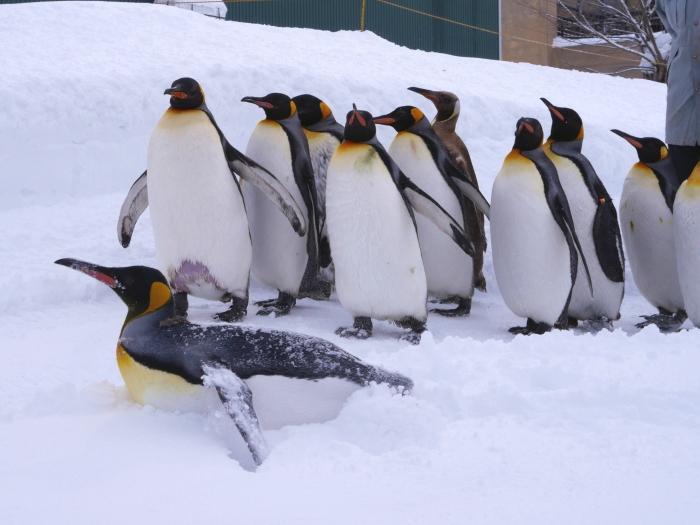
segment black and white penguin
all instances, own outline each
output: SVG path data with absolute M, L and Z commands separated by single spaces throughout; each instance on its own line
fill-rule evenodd
M 419 94 L 431 101 L 438 112 L 432 122 L 432 128 L 445 146 L 452 161 L 475 187 L 479 188 L 478 179 L 467 146 L 458 134 L 456 128 L 460 115 L 460 101 L 456 94 L 446 91 L 437 91 L 414 87 L 408 87 L 409 90 Z M 470 202 L 466 203 L 468 229 L 475 246 L 474 267 L 474 284 L 477 289 L 486 291 L 486 282 L 483 272 L 483 260 L 487 245 L 484 224 L 484 215 Z
M 264 97 L 244 97 L 242 101 L 252 103 L 263 109 L 266 117 L 257 124 L 248 142 L 246 153 L 275 174 L 297 201 L 301 203 L 308 226 L 306 235 L 302 237 L 295 236 L 286 226 L 285 220 L 260 192 L 257 188 L 244 186 L 253 246 L 253 275 L 264 284 L 278 290 L 278 298 L 257 303 L 261 308 L 258 315 L 286 315 L 295 304 L 298 297 L 327 298 L 330 294 L 330 284 L 319 282 L 319 232 L 320 216 L 315 184 L 308 143 L 297 114 L 296 105 L 288 96 L 280 93 L 272 93 Z
M 206 104 L 201 86 L 192 78 L 180 78 L 163 93 L 170 96 L 170 106 L 161 118 L 151 136 L 148 151 L 148 169 L 135 182 L 123 203 L 118 223 L 118 236 L 123 246 L 128 247 L 137 220 L 146 207 L 150 205 L 158 263 L 175 291 L 176 319 L 183 320 L 187 315 L 188 294 L 213 300 L 231 301 L 230 309 L 215 316 L 220 320 L 237 321 L 245 316 L 247 309 L 249 280 L 252 252 L 246 208 L 236 175 L 258 187 L 280 211 L 291 236 L 304 234 L 306 219 L 294 198 L 272 174 L 231 146 L 218 126 Z
M 320 238 L 319 249 L 319 260 L 321 268 L 328 268 L 328 277 L 332 278 L 331 256 L 325 221 L 325 200 L 327 168 L 333 153 L 342 140 L 344 131 L 343 126 L 336 121 L 330 108 L 324 101 L 310 94 L 302 94 L 291 99 L 296 105 L 299 118 L 308 142 L 316 189 L 318 203 L 320 224 L 319 225 Z
M 624 293 L 624 256 L 617 214 L 613 201 L 589 160 L 581 153 L 584 134 L 583 123 L 578 113 L 572 109 L 555 106 L 545 99 L 541 98 L 550 112 L 552 120 L 551 133 L 544 146 L 544 151 L 554 164 L 568 201 L 577 234 L 589 265 L 593 287 L 593 295 L 583 274 L 583 265 L 579 265 L 569 306 L 569 317 L 575 320 L 588 320 L 607 324 L 620 318 L 620 307 Z
M 675 330 L 687 318 L 676 263 L 676 250 L 673 235 L 673 204 L 679 184 L 673 164 L 663 141 L 651 137 L 639 138 L 618 130 L 611 130 L 634 147 L 640 161 L 633 165 L 626 177 L 620 202 L 620 219 L 623 240 L 635 283 L 644 297 L 660 311 L 658 315 L 644 316 L 645 321 L 636 325 L 641 328 L 650 324 L 656 324 L 661 330 Z
M 555 326 L 563 328 L 568 325 L 568 307 L 577 273 L 579 257 L 583 263 L 589 288 L 591 283 L 585 256 L 582 252 L 566 197 L 558 178 L 555 166 L 542 149 L 543 132 L 539 122 L 532 118 L 521 118 L 517 124 L 513 149 L 506 157 L 493 185 L 490 218 L 491 242 L 496 280 L 507 306 L 517 315 L 528 318 L 526 327 L 513 327 L 509 332 L 525 334 L 543 333 Z
M 696 327 L 700 327 L 700 279 L 698 279 L 698 269 L 700 269 L 700 162 L 692 172 L 689 178 L 682 183 L 675 196 L 673 214 L 674 240 L 679 281 L 684 302 L 684 308 L 690 320 Z
M 278 428 L 287 424 L 324 421 L 334 417 L 352 392 L 373 382 L 387 384 L 407 393 L 412 387 L 411 379 L 365 363 L 328 341 L 300 334 L 228 325 L 201 326 L 192 324 L 171 324 L 167 322 L 174 314 L 174 302 L 166 280 L 158 270 L 142 266 L 122 267 L 105 267 L 73 259 L 59 259 L 56 263 L 82 272 L 109 286 L 129 306 L 117 345 L 117 362 L 128 391 L 136 402 L 174 410 L 200 411 L 217 404 L 217 395 L 243 437 L 256 464 L 261 464 L 266 454 L 266 444 L 261 428 Z
M 469 206 L 475 206 L 488 217 L 489 204 L 477 188 L 473 186 L 463 173 L 452 161 L 446 148 L 420 110 L 412 106 L 401 106 L 389 114 L 374 118 L 374 123 L 392 126 L 398 133 L 390 145 L 389 154 L 403 172 L 417 185 L 432 197 L 453 217 L 458 218 L 462 227 L 468 232 Z M 423 262 L 427 279 L 428 294 L 438 299 L 455 299 L 459 302 L 455 309 L 435 309 L 431 311 L 448 316 L 468 315 L 470 311 L 474 286 L 474 266 L 472 257 L 468 255 L 430 221 L 419 215 L 416 221 Z M 467 196 L 461 192 L 456 181 L 461 181 L 470 191 Z M 475 239 L 469 239 L 475 244 Z
M 372 319 L 385 319 L 412 331 L 401 338 L 417 345 L 424 329 L 427 316 L 427 293 L 426 278 L 414 218 L 413 209 L 430 218 L 468 254 L 473 254 L 473 247 L 460 225 L 433 199 L 406 177 L 377 140 L 372 114 L 355 108 L 347 114 L 344 140 L 333 155 L 328 170 L 326 204 L 329 236 L 335 267 L 336 289 L 340 303 L 354 316 L 354 327 L 340 328 L 335 332 L 344 337 L 368 338 L 372 331 Z

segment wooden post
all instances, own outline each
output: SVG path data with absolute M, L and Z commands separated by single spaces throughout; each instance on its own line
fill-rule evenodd
M 361 12 L 360 25 L 360 31 L 365 31 L 366 23 L 365 25 L 366 11 L 366 6 L 367 0 L 362 0 Z

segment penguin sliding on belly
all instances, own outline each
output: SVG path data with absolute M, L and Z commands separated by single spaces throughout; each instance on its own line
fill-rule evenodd
M 188 323 L 174 324 L 166 323 L 174 314 L 173 298 L 164 276 L 157 270 L 143 266 L 123 267 L 105 267 L 73 259 L 59 259 L 56 263 L 82 272 L 109 286 L 129 306 L 117 346 L 117 363 L 128 390 L 136 402 L 171 409 L 205 409 L 217 394 L 247 445 L 256 464 L 263 462 L 267 448 L 261 428 L 277 428 L 283 425 L 322 421 L 332 418 L 352 392 L 373 382 L 387 384 L 405 393 L 413 387 L 410 379 L 367 364 L 325 340 L 298 334 L 234 326 L 200 326 Z
M 675 196 L 673 214 L 674 240 L 679 281 L 681 288 L 685 309 L 690 320 L 696 327 L 700 327 L 700 279 L 698 279 L 698 269 L 700 269 L 700 162 L 694 169 L 689 178 L 682 183 Z
M 330 283 L 319 281 L 319 209 L 308 144 L 298 117 L 295 103 L 285 94 L 273 93 L 263 97 L 244 97 L 242 101 L 255 104 L 265 111 L 266 118 L 258 123 L 249 140 L 246 153 L 275 174 L 293 196 L 301 203 L 308 226 L 306 235 L 300 238 L 294 235 L 286 226 L 284 218 L 255 187 L 244 186 L 244 193 L 248 207 L 253 247 L 253 275 L 263 283 L 278 290 L 278 298 L 259 302 L 259 315 L 286 315 L 295 304 L 298 297 L 329 298 L 331 291 Z
M 563 189 L 568 201 L 577 234 L 589 265 L 593 287 L 592 295 L 583 274 L 583 266 L 579 264 L 568 312 L 573 324 L 578 320 L 587 320 L 609 324 L 620 317 L 620 307 L 624 293 L 624 259 L 621 236 L 615 207 L 609 194 L 590 162 L 581 152 L 584 133 L 582 121 L 577 112 L 569 108 L 557 107 L 542 97 L 552 116 L 551 134 L 544 146 L 544 151 L 555 166 Z
M 401 338 L 417 345 L 425 328 L 427 295 L 426 278 L 414 218 L 414 210 L 428 217 L 469 255 L 473 255 L 473 247 L 460 225 L 433 199 L 406 177 L 377 140 L 372 116 L 367 111 L 353 109 L 348 113 L 343 141 L 332 157 L 328 170 L 326 202 L 329 237 L 335 266 L 336 290 L 341 304 L 354 315 L 353 328 L 339 328 L 336 333 L 344 337 L 368 338 L 372 331 L 372 319 L 392 320 L 396 325 L 412 330 Z
M 531 118 L 521 118 L 517 124 L 514 147 L 505 159 L 502 167 L 494 182 L 491 199 L 491 242 L 496 280 L 507 306 L 517 315 L 528 318 L 526 328 L 514 327 L 508 331 L 518 334 L 544 333 L 554 326 L 564 328 L 568 326 L 568 308 L 580 258 L 584 267 L 589 288 L 592 294 L 591 280 L 586 258 L 582 251 L 566 197 L 557 176 L 556 169 L 542 149 L 543 132 L 539 121 Z
M 311 161 L 313 170 L 319 213 L 319 263 L 331 280 L 333 280 L 332 262 L 325 218 L 325 205 L 326 183 L 328 165 L 333 154 L 343 138 L 344 127 L 336 121 L 329 106 L 317 97 L 309 94 L 304 94 L 295 97 L 291 100 L 296 104 L 299 119 L 308 142 Z
M 204 100 L 204 94 L 199 84 L 191 78 L 180 78 L 164 94 L 170 95 L 170 107 L 161 118 L 151 136 L 148 151 L 148 168 L 132 186 L 122 206 L 118 223 L 118 237 L 124 248 L 129 245 L 135 224 L 146 207 L 150 206 L 158 261 L 175 292 L 175 320 L 183 321 L 187 316 L 188 294 L 213 300 L 231 301 L 231 308 L 215 316 L 222 321 L 238 321 L 246 315 L 252 251 L 245 205 L 236 175 L 256 186 L 282 212 L 291 235 L 304 235 L 305 217 L 296 201 L 275 176 L 231 146 L 216 123 Z
M 478 208 L 485 216 L 489 215 L 489 204 L 479 191 L 453 163 L 444 145 L 432 129 L 429 122 L 418 108 L 410 106 L 401 106 L 389 114 L 374 118 L 374 123 L 392 126 L 398 133 L 390 145 L 389 154 L 403 172 L 417 185 L 432 197 L 453 217 L 461 219 L 459 224 L 468 232 L 469 206 Z M 416 216 L 416 223 L 427 280 L 428 294 L 439 299 L 458 299 L 458 307 L 449 310 L 437 309 L 431 310 L 442 315 L 451 316 L 468 315 L 471 309 L 471 300 L 474 289 L 474 265 L 472 257 L 468 255 L 430 221 L 422 216 Z M 477 244 L 472 237 L 471 242 Z
M 643 316 L 645 321 L 636 325 L 641 328 L 654 323 L 663 331 L 677 330 L 687 317 L 676 264 L 676 251 L 673 235 L 673 204 L 679 184 L 666 146 L 661 140 L 654 138 L 638 138 L 618 130 L 611 131 L 622 137 L 636 149 L 639 160 L 630 170 L 624 182 L 620 205 L 620 217 L 623 240 L 635 283 L 644 297 L 660 311 L 658 315 Z

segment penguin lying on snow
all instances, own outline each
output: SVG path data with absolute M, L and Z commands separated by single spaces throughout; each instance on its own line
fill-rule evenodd
M 700 162 L 696 166 L 688 179 L 682 183 L 675 196 L 673 216 L 674 236 L 678 274 L 686 312 L 694 325 L 700 328 L 700 279 L 698 279 L 698 270 L 700 263 Z
M 401 106 L 389 114 L 374 118 L 374 123 L 392 126 L 398 133 L 390 145 L 389 153 L 401 169 L 412 181 L 429 194 L 453 217 L 460 219 L 460 225 L 469 233 L 469 214 L 475 207 L 488 216 L 489 204 L 480 192 L 453 163 L 446 149 L 421 111 L 414 106 Z M 420 216 L 416 220 L 420 246 L 427 279 L 428 294 L 439 299 L 458 299 L 458 307 L 450 310 L 436 309 L 432 311 L 447 316 L 469 315 L 474 287 L 474 259 L 466 254 L 429 220 Z M 471 238 L 475 245 L 477 240 Z
M 453 93 L 446 91 L 436 91 L 415 87 L 409 87 L 408 89 L 423 96 L 432 102 L 438 111 L 432 123 L 432 128 L 443 143 L 452 161 L 462 172 L 473 186 L 479 188 L 478 180 L 467 147 L 460 137 L 456 132 L 456 125 L 460 115 L 460 102 L 458 97 Z M 478 290 L 486 291 L 486 282 L 483 273 L 483 262 L 487 244 L 484 226 L 484 215 L 470 202 L 465 202 L 467 224 L 470 237 L 474 241 L 475 251 L 473 259 L 474 285 Z
M 544 151 L 554 164 L 568 201 L 577 234 L 590 268 L 593 285 L 592 295 L 582 273 L 582 264 L 578 267 L 568 311 L 573 323 L 577 320 L 587 320 L 609 324 L 620 317 L 620 307 L 624 293 L 624 259 L 621 236 L 615 207 L 611 198 L 590 162 L 581 152 L 584 134 L 583 123 L 577 112 L 572 109 L 555 106 L 542 97 L 543 102 L 548 108 L 552 118 L 552 126 L 550 136 L 544 146 Z
M 215 391 L 246 442 L 256 464 L 260 464 L 266 453 L 266 444 L 260 426 L 280 426 L 274 419 L 284 418 L 282 424 L 294 423 L 294 417 L 321 420 L 333 417 L 346 398 L 354 391 L 373 382 L 387 384 L 405 393 L 413 387 L 410 379 L 367 364 L 325 340 L 298 334 L 235 326 L 180 324 L 163 323 L 174 315 L 173 298 L 164 276 L 157 270 L 145 266 L 122 267 L 105 267 L 73 259 L 59 259 L 56 263 L 82 272 L 109 286 L 129 306 L 117 346 L 117 361 L 122 376 L 131 395 L 137 402 L 173 409 L 206 406 L 208 392 Z
M 620 215 L 623 238 L 635 283 L 644 297 L 660 311 L 658 315 L 643 316 L 645 321 L 636 325 L 640 328 L 655 323 L 661 330 L 675 330 L 685 321 L 686 315 L 681 287 L 679 282 L 673 234 L 673 205 L 679 183 L 666 146 L 661 140 L 649 137 L 638 138 L 618 130 L 611 131 L 622 137 L 636 149 L 640 161 L 633 165 L 626 177 L 620 202 Z
M 517 315 L 528 318 L 526 328 L 514 327 L 508 331 L 518 334 L 544 333 L 554 326 L 565 328 L 568 324 L 568 307 L 578 269 L 579 255 L 585 270 L 589 289 L 592 293 L 591 279 L 586 259 L 578 239 L 566 196 L 559 181 L 555 167 L 542 150 L 543 131 L 539 122 L 531 118 L 521 118 L 517 124 L 513 149 L 505 159 L 502 167 L 494 182 L 491 199 L 491 242 L 496 279 L 507 306 Z
M 340 303 L 354 315 L 353 328 L 339 328 L 336 333 L 344 337 L 368 338 L 372 331 L 372 318 L 391 320 L 401 327 L 409 328 L 412 332 L 401 338 L 417 345 L 425 328 L 427 293 L 425 273 L 414 218 L 414 209 L 429 218 L 467 253 L 473 255 L 473 246 L 459 224 L 433 199 L 406 177 L 377 140 L 372 114 L 354 109 L 348 113 L 343 141 L 332 157 L 328 170 L 326 203 L 329 236 L 335 265 L 336 289 Z
M 236 321 L 244 317 L 247 311 L 249 279 L 252 251 L 245 205 L 236 175 L 256 186 L 279 209 L 299 235 L 304 235 L 305 219 L 298 204 L 276 177 L 230 145 L 205 104 L 204 94 L 199 84 L 191 78 L 177 79 L 164 93 L 170 96 L 170 107 L 161 118 L 151 136 L 148 152 L 148 168 L 132 186 L 122 206 L 118 223 L 118 238 L 124 247 L 128 247 L 137 219 L 150 204 L 158 262 L 175 292 L 176 319 L 185 319 L 188 307 L 187 294 L 214 300 L 232 301 L 229 310 L 216 315 L 219 320 Z
M 258 123 L 249 140 L 246 151 L 248 155 L 275 173 L 285 187 L 302 205 L 308 225 L 306 235 L 300 239 L 286 228 L 285 220 L 255 188 L 244 186 L 244 193 L 248 207 L 253 248 L 253 275 L 263 283 L 278 290 L 278 298 L 257 303 L 262 307 L 257 314 L 264 315 L 272 314 L 286 315 L 295 304 L 297 297 L 328 298 L 331 292 L 329 283 L 319 281 L 319 230 L 320 214 L 308 144 L 298 117 L 295 104 L 286 94 L 272 93 L 264 97 L 244 97 L 242 101 L 255 104 L 264 110 L 266 118 Z
M 336 121 L 329 106 L 317 97 L 309 94 L 303 94 L 295 97 L 291 100 L 296 104 L 299 119 L 308 142 L 316 189 L 319 213 L 319 232 L 320 236 L 319 249 L 319 263 L 322 268 L 329 268 L 331 261 L 330 249 L 325 218 L 325 203 L 327 168 L 334 151 L 343 139 L 343 126 Z M 332 277 L 332 270 L 327 271 Z

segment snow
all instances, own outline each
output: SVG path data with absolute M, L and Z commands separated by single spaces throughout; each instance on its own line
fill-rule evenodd
M 148 137 L 168 101 L 161 93 L 176 77 L 193 76 L 205 87 L 208 105 L 231 142 L 241 150 L 260 115 L 258 109 L 239 102 L 243 96 L 279 91 L 294 95 L 309 91 L 325 99 L 341 120 L 352 103 L 381 115 L 402 104 L 416 104 L 430 116 L 435 112 L 425 99 L 406 90 L 408 86 L 449 89 L 462 99 L 460 131 L 470 149 L 485 195 L 512 144 L 515 120 L 526 114 L 549 124 L 548 112 L 538 97 L 578 109 L 586 125 L 585 151 L 618 201 L 624 176 L 635 159 L 634 150 L 607 130 L 617 127 L 633 134 L 663 136 L 666 89 L 661 84 L 525 65 L 455 57 L 400 48 L 370 33 L 335 33 L 224 22 L 168 6 L 90 2 L 49 2 L 0 6 L 0 109 L 1 229 L 0 316 L 0 514 L 3 524 L 54 523 L 226 523 L 249 520 L 259 523 L 637 523 L 697 524 L 700 512 L 697 488 L 700 477 L 700 354 L 694 329 L 671 335 L 633 328 L 639 315 L 652 312 L 629 278 L 621 319 L 612 333 L 555 332 L 539 337 L 511 337 L 505 329 L 522 321 L 507 310 L 496 287 L 489 251 L 485 264 L 489 293 L 476 295 L 469 319 L 445 319 L 430 315 L 424 341 L 416 347 L 397 341 L 399 329 L 379 322 L 370 341 L 343 341 L 332 332 L 351 320 L 338 303 L 303 300 L 287 318 L 257 318 L 251 305 L 246 324 L 293 330 L 327 338 L 367 361 L 410 376 L 416 384 L 411 396 L 400 396 L 378 385 L 355 392 L 335 420 L 264 432 L 271 454 L 253 473 L 248 454 L 223 408 L 208 415 L 169 412 L 136 405 L 129 398 L 115 364 L 114 348 L 126 308 L 107 287 L 51 263 L 59 257 L 72 256 L 108 265 L 156 264 L 148 212 L 140 219 L 129 250 L 118 245 L 115 228 L 121 200 L 145 165 Z M 220 304 L 192 300 L 192 319 L 208 323 Z M 271 291 L 255 285 L 252 299 L 270 298 Z M 392 132 L 382 128 L 380 138 L 388 145 Z

